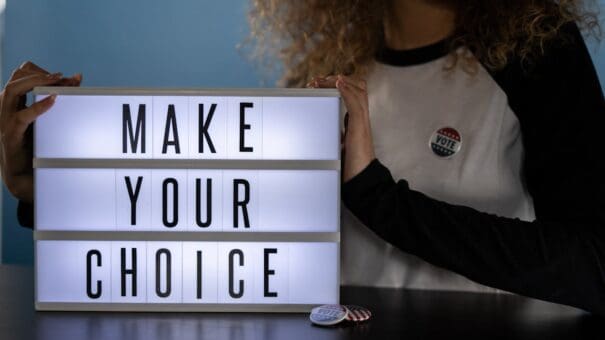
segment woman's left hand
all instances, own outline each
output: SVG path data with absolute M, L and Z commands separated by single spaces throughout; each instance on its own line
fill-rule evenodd
M 371 161 L 375 158 L 369 117 L 367 87 L 365 81 L 361 79 L 342 75 L 335 75 L 326 77 L 314 77 L 307 85 L 307 87 L 316 88 L 337 88 L 340 93 L 348 112 L 345 118 L 343 182 L 346 182 L 358 174 L 369 165 Z

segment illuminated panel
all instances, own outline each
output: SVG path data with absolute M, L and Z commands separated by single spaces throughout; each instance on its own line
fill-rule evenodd
M 227 159 L 227 144 L 228 102 L 228 97 L 189 97 L 189 148 L 192 158 L 217 159 Z M 206 130 L 207 136 L 211 136 L 210 141 L 203 132 Z
M 260 231 L 275 232 L 338 232 L 338 172 L 334 170 L 246 170 L 118 169 L 76 169 L 40 168 L 36 171 L 36 230 L 60 230 L 175 231 L 223 231 L 246 232 Z
M 153 159 L 159 159 L 167 158 L 169 159 L 188 158 L 189 154 L 189 102 L 187 97 L 175 97 L 155 96 L 153 99 L 153 111 L 151 115 L 153 135 L 152 141 Z M 123 149 L 119 157 L 114 158 L 119 158 L 124 154 Z M 91 159 L 91 154 L 86 157 Z
M 39 302 L 108 303 L 112 302 L 147 303 L 242 304 L 297 304 L 338 303 L 338 245 L 334 243 L 238 242 L 98 241 L 70 241 L 38 240 L 36 244 L 37 281 L 36 294 Z
M 68 230 L 115 230 L 116 218 L 116 199 L 115 170 L 111 169 L 35 169 L 35 221 L 37 230 L 49 230 L 53 229 Z
M 37 119 L 35 131 L 35 157 L 43 158 L 152 158 L 152 153 L 152 97 L 110 96 L 94 96 L 80 95 L 76 96 L 62 95 L 57 97 L 55 103 L 51 109 Z M 146 142 L 143 146 L 140 142 L 136 153 L 123 153 L 123 130 L 130 131 L 128 126 L 123 126 L 123 114 L 129 114 L 131 118 L 133 135 L 136 135 L 136 127 L 140 126 L 138 137 Z M 139 111 L 144 119 L 141 125 L 137 126 Z M 123 109 L 125 105 L 129 110 Z
M 187 228 L 188 231 L 221 231 L 223 228 L 223 202 L 222 198 L 223 194 L 223 170 L 187 170 L 187 189 L 187 206 L 189 214 L 187 214 L 188 221 Z
M 339 99 L 335 97 L 215 97 L 183 96 L 115 96 L 59 95 L 53 107 L 37 120 L 35 132 L 35 158 L 95 159 L 256 159 L 279 160 L 339 160 L 339 135 L 333 132 L 339 131 Z M 38 101 L 45 96 L 37 95 Z
M 218 256 L 217 252 L 218 246 L 218 242 L 182 242 L 183 266 L 183 294 L 182 299 L 184 303 L 217 303 L 218 281 Z
M 286 103 L 282 97 L 263 97 L 263 153 L 264 159 L 311 159 L 324 160 L 339 159 L 340 146 L 338 142 L 339 138 L 334 132 L 338 130 L 339 123 L 338 106 L 338 99 L 329 97 L 308 99 L 301 97 L 289 98 Z

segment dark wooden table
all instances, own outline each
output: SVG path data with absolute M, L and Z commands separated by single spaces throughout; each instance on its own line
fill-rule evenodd
M 197 339 L 357 339 L 483 339 L 605 339 L 605 320 L 575 309 L 512 295 L 497 295 L 487 294 L 342 287 L 342 303 L 358 304 L 370 308 L 374 314 L 371 321 L 356 325 L 346 324 L 330 328 L 313 326 L 308 320 L 308 314 L 200 313 L 109 313 L 87 312 L 35 312 L 33 304 L 33 270 L 29 267 L 0 265 L 0 340 L 54 339 L 59 340 L 82 339 L 122 339 L 135 340 L 176 339 L 180 340 Z

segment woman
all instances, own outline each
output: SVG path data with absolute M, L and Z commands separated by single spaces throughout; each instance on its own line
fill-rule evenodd
M 576 23 L 595 28 L 594 16 L 582 12 L 581 1 L 439 1 L 423 0 L 326 2 L 322 1 L 287 2 L 275 0 L 258 0 L 251 16 L 253 31 L 263 41 L 279 41 L 289 86 L 338 87 L 348 110 L 348 128 L 344 142 L 345 154 L 342 197 L 347 209 L 343 209 L 342 278 L 344 284 L 483 291 L 504 290 L 605 314 L 605 187 L 600 177 L 605 167 L 600 149 L 601 127 L 605 122 L 605 102 L 595 71 Z
M 437 1 L 425 0 L 329 2 L 319 0 L 292 2 L 256 1 L 252 11 L 252 28 L 261 43 L 276 39 L 286 66 L 285 82 L 291 86 L 338 87 L 350 115 L 344 142 L 343 201 L 350 210 L 343 210 L 343 284 L 493 291 L 486 286 L 574 306 L 605 315 L 605 277 L 600 264 L 605 259 L 602 206 L 605 189 L 598 176 L 605 167 L 599 153 L 600 125 L 605 125 L 605 105 L 595 72 L 575 22 L 594 26 L 595 20 L 581 14 L 579 1 Z M 46 76 L 46 71 L 25 63 L 13 76 L 2 96 L 3 174 L 10 191 L 19 198 L 21 223 L 31 224 L 31 166 L 24 141 L 26 127 L 53 104 L 51 98 L 24 109 L 18 98 L 35 86 L 54 84 L 78 85 L 81 77 Z

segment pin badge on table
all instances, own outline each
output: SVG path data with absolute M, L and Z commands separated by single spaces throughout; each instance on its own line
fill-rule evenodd
M 330 326 L 335 325 L 345 320 L 356 323 L 369 320 L 372 314 L 367 308 L 353 305 L 341 305 L 334 304 L 330 305 L 324 305 L 313 308 L 309 317 L 311 322 L 317 325 L 324 326 Z

